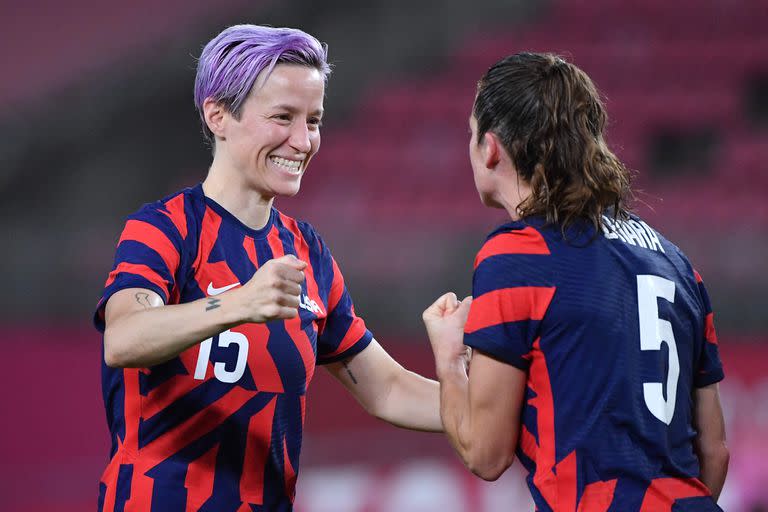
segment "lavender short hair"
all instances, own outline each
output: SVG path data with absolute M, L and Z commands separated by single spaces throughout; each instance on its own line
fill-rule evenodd
M 228 27 L 209 42 L 203 50 L 198 62 L 194 91 L 194 101 L 200 116 L 205 137 L 213 144 L 214 138 L 204 119 L 203 104 L 207 98 L 211 98 L 223 105 L 235 118 L 239 119 L 243 105 L 256 79 L 265 68 L 268 76 L 277 64 L 285 63 L 301 65 L 318 69 L 326 80 L 331 71 L 327 60 L 327 45 L 321 43 L 314 37 L 298 29 L 282 28 L 243 24 Z

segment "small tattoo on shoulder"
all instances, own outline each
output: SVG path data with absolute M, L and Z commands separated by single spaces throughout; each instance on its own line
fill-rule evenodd
M 207 302 L 206 312 L 217 308 L 221 306 L 220 305 L 221 299 L 213 298 L 209 298 Z
M 135 294 L 135 298 L 138 304 L 142 305 L 145 308 L 151 308 L 152 306 L 149 300 L 149 295 L 143 292 L 139 292 Z
M 347 373 L 354 384 L 358 384 L 357 380 L 353 374 L 350 369 L 347 361 L 346 360 L 342 362 L 342 363 Z

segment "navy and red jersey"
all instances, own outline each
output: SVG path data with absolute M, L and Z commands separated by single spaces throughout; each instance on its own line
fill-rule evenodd
M 308 223 L 298 222 L 273 208 L 267 225 L 259 230 L 250 229 L 203 193 L 201 184 L 158 202 L 146 205 L 129 217 L 119 240 L 114 264 L 95 314 L 95 325 L 103 332 L 105 303 L 117 291 L 128 288 L 152 289 L 168 304 L 185 303 L 223 292 L 247 282 L 262 264 L 290 253 L 307 262 L 298 317 L 291 320 L 241 324 L 206 340 L 164 363 L 144 369 L 113 369 L 102 363 L 102 389 L 112 441 L 111 460 L 100 481 L 99 511 L 291 511 L 299 463 L 306 393 L 316 365 L 340 360 L 362 351 L 373 339 L 361 318 L 357 317 L 342 275 L 325 244 Z
M 539 218 L 505 224 L 491 234 L 476 257 L 473 281 L 473 302 L 465 328 L 465 344 L 527 372 L 527 388 L 523 406 L 517 456 L 529 472 L 527 481 L 538 512 L 720 511 L 701 480 L 698 460 L 694 452 L 693 397 L 696 388 L 719 382 L 723 376 L 709 299 L 701 279 L 682 252 L 639 218 L 618 221 L 605 217 L 602 233 L 581 221 L 563 233 L 560 226 L 544 224 Z

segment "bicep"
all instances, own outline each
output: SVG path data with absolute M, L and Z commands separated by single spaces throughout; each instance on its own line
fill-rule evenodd
M 513 453 L 516 448 L 520 426 L 520 419 L 527 379 L 526 372 L 499 360 L 479 350 L 474 349 L 469 370 L 469 398 L 472 436 L 481 435 L 489 445 L 497 448 L 507 454 Z
M 164 305 L 163 299 L 155 292 L 151 290 L 143 288 L 127 288 L 115 292 L 108 300 L 105 307 L 105 323 L 107 328 L 121 319 L 133 313 L 147 309 Z

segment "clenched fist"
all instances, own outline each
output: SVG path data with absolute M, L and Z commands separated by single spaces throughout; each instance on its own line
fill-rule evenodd
M 307 267 L 307 263 L 300 260 L 293 255 L 288 255 L 269 261 L 259 268 L 252 278 L 245 285 L 230 292 L 237 303 L 243 322 L 265 323 L 277 319 L 288 319 L 297 317 L 302 285 L 305 279 L 303 270 Z
M 448 367 L 456 363 L 468 364 L 469 351 L 463 342 L 464 327 L 467 320 L 472 300 L 471 296 L 459 301 L 454 293 L 450 292 L 440 297 L 428 308 L 424 312 L 422 317 L 425 324 L 435 358 L 438 375 L 442 367 Z

